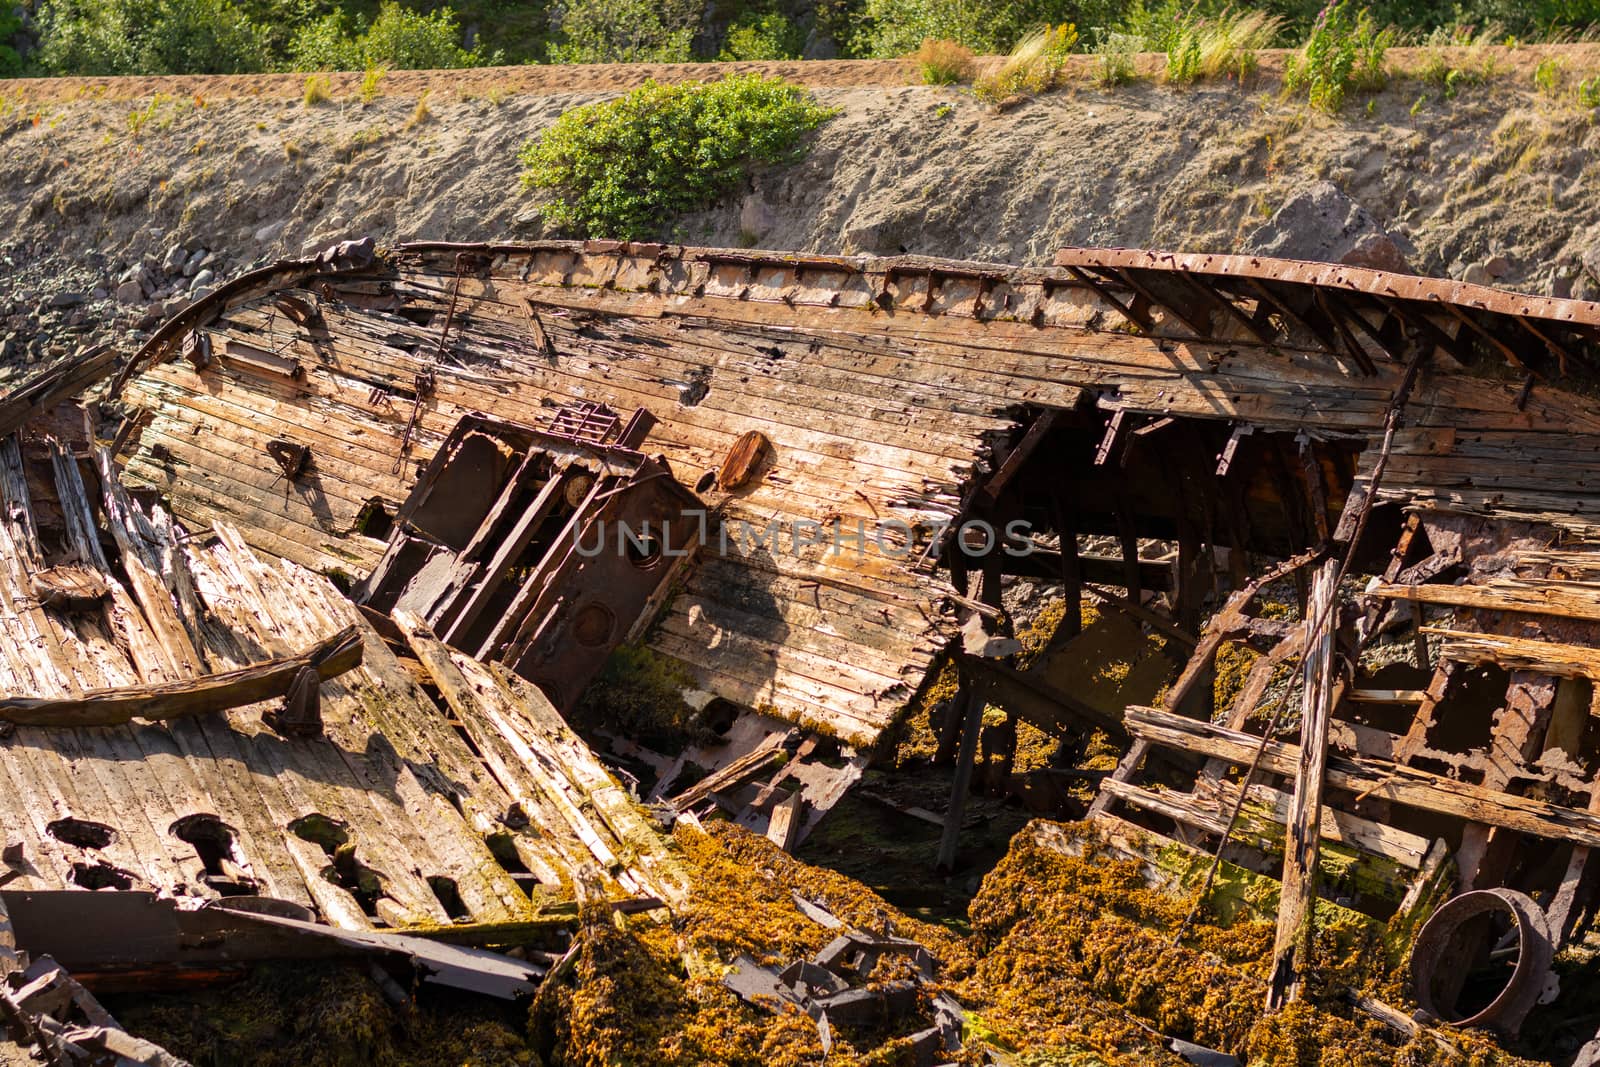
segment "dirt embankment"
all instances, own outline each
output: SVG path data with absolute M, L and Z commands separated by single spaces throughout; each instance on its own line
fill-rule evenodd
M 1540 292 L 1567 292 L 1586 252 L 1600 245 L 1600 196 L 1595 195 L 1600 130 L 1571 87 L 1600 68 L 1600 46 L 1500 52 L 1497 76 L 1445 99 L 1440 90 L 1408 76 L 1332 118 L 1282 98 L 1276 74 L 1282 55 L 1265 56 L 1262 74 L 1248 83 L 1173 89 L 1148 82 L 1101 91 L 1082 76 L 1066 89 L 996 112 L 964 89 L 912 86 L 910 65 L 898 62 L 725 65 L 798 76 L 841 113 L 822 128 L 805 162 L 761 174 L 728 201 L 665 225 L 661 236 L 688 242 L 826 251 L 913 252 L 1024 263 L 1044 263 L 1062 245 L 1117 245 L 1231 251 L 1293 191 L 1316 179 L 1332 180 L 1400 237 L 1418 270 L 1443 275 L 1499 255 L 1508 262 L 1499 284 Z M 724 66 L 569 68 L 390 73 L 363 104 L 359 75 L 333 75 L 329 102 L 305 107 L 302 76 L 0 82 L 0 258 L 0 318 L 67 285 L 113 297 L 131 267 L 158 265 L 174 247 L 209 250 L 205 268 L 219 280 L 247 265 L 344 238 L 528 239 L 546 235 L 531 198 L 519 188 L 516 148 L 567 109 L 617 92 L 649 75 L 713 77 Z M 147 318 L 194 285 L 180 272 L 151 278 L 123 314 Z M 1548 55 L 1559 55 L 1567 85 L 1558 94 L 1538 91 L 1531 72 Z M 1415 67 L 1418 56 L 1401 52 L 1396 65 Z

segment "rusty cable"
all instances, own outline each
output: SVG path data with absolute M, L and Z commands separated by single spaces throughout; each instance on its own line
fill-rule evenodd
M 1360 507 L 1355 526 L 1332 584 L 1332 593 L 1316 618 L 1307 620 L 1307 633 L 1302 649 L 1293 659 L 1297 668 L 1303 663 L 1306 652 L 1318 638 L 1338 602 L 1338 590 L 1348 574 L 1388 463 L 1402 414 L 1423 361 L 1433 349 L 1419 347 L 1418 352 L 1409 362 L 1391 400 L 1385 421 L 1385 431 L 1379 454 L 1374 464 L 1368 492 Z M 1172 944 L 1180 944 L 1208 898 L 1221 864 L 1223 853 L 1242 814 L 1252 780 L 1258 772 L 1266 748 L 1276 732 L 1293 686 L 1286 686 L 1275 704 L 1247 772 L 1243 777 L 1226 827 L 1218 843 L 1205 879 L 1194 903 L 1175 933 Z

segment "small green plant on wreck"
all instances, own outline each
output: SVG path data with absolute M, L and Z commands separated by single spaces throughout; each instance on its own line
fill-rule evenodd
M 804 151 L 808 135 L 837 112 L 819 105 L 805 89 L 784 80 L 753 75 L 731 76 L 718 81 L 664 85 L 653 80 L 617 99 L 573 109 L 519 151 L 523 187 L 546 194 L 538 211 L 555 226 L 584 236 L 641 239 L 657 234 L 676 215 L 710 204 L 742 183 L 754 167 L 795 161 Z

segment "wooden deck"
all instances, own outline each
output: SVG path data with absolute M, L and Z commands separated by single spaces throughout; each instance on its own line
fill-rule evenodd
M 298 653 L 352 626 L 363 641 L 361 665 L 322 684 L 322 738 L 281 737 L 261 721 L 271 702 L 153 722 L 91 727 L 13 725 L 0 745 L 5 844 L 22 849 L 7 891 L 114 887 L 193 899 L 248 892 L 313 907 L 333 924 L 350 929 L 515 923 L 575 896 L 683 898 L 684 884 L 661 839 L 534 688 L 436 648 L 426 631 L 411 634 L 429 677 L 410 672 L 333 582 L 295 563 L 262 557 L 226 523 L 180 536 L 162 511 L 146 512 L 127 497 L 102 449 L 100 500 L 92 501 L 71 450 L 50 438 L 19 446 L 15 436 L 0 446 L 5 521 L 0 525 L 0 624 L 13 637 L 0 647 L 0 690 L 64 700 L 115 688 L 191 680 Z M 67 558 L 93 570 L 104 584 L 106 602 L 91 609 L 46 607 L 35 598 L 30 576 Z M 65 545 L 42 533 L 32 516 L 61 515 Z M 450 696 L 448 715 L 421 687 L 426 679 Z M 91 517 L 97 506 L 115 527 L 103 539 Z M 39 494 L 39 468 L 46 470 L 48 495 Z

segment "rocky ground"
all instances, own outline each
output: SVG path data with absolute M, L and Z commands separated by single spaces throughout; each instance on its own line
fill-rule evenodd
M 1259 80 L 1176 90 L 1148 82 L 1102 91 L 1080 77 L 1065 89 L 997 111 L 963 89 L 909 85 L 915 73 L 900 63 L 780 65 L 838 111 L 801 163 L 759 173 L 728 200 L 662 226 L 661 238 L 704 244 L 1047 263 L 1063 245 L 1115 245 L 1337 259 L 1563 296 L 1600 297 L 1600 128 L 1570 89 L 1600 69 L 1600 45 L 1500 53 L 1497 75 L 1450 97 L 1409 76 L 1333 118 L 1282 98 L 1270 56 Z M 348 239 L 522 240 L 550 236 L 518 180 L 517 147 L 565 111 L 655 76 L 711 76 L 715 68 L 550 68 L 388 75 L 365 102 L 356 76 L 334 76 L 329 102 L 305 106 L 299 76 L 0 82 L 0 389 L 38 365 L 95 342 L 136 342 L 184 303 L 248 268 Z M 1036 1046 L 1049 1056 L 1012 1062 L 1172 1062 L 1146 1022 L 1270 1064 L 1316 1063 L 1321 1045 L 1352 1063 L 1428 1062 L 1432 1055 L 1310 1013 L 1276 1029 L 1255 1017 L 1256 991 L 1237 977 L 1263 975 L 1270 929 L 1259 922 L 1190 957 L 1170 953 L 1168 903 L 1139 894 L 1131 866 L 1069 864 L 1010 837 L 1026 814 L 976 801 L 985 870 L 1012 846 L 966 918 L 968 937 L 947 947 L 974 1034 L 990 1033 L 995 1049 Z M 566 1041 L 566 1062 L 703 1062 L 711 1043 L 739 1043 L 727 1062 L 813 1062 L 814 1025 L 748 1013 L 697 971 L 678 973 L 686 942 L 661 934 L 622 954 L 596 951 L 579 1000 L 554 1015 L 590 1021 L 568 1035 L 549 1020 L 445 1020 L 401 1036 L 380 1004 L 376 1023 L 355 1010 L 329 1022 L 264 977 L 254 994 L 224 996 L 239 1012 L 182 999 L 131 1004 L 129 1020 L 204 1062 L 224 1062 L 241 1037 L 286 1050 L 284 1062 L 323 1062 L 296 1049 L 340 1047 L 364 1062 L 462 1062 L 456 1042 L 468 1042 L 481 1062 L 533 1062 Z M 879 825 L 883 799 L 851 798 L 805 855 L 883 889 L 853 921 L 903 908 L 956 923 L 979 878 L 913 892 L 938 836 Z M 791 880 L 832 877 L 734 839 L 723 844 L 738 863 L 708 853 L 708 870 L 728 866 L 726 911 L 702 917 L 704 930 L 742 930 L 766 909 L 787 924 Z M 1007 911 L 1021 884 L 1057 886 L 1031 916 Z M 915 778 L 916 736 L 896 773 L 868 783 L 886 795 Z M 1545 58 L 1558 58 L 1566 80 L 1558 93 L 1537 90 L 1531 74 Z M 891 1062 L 891 1045 L 862 1042 L 863 1062 Z M 342 987 L 313 990 L 315 1004 L 350 1002 Z M 930 773 L 923 787 L 937 801 L 948 784 Z M 825 891 L 845 898 L 861 885 L 840 880 Z M 1218 951 L 1237 970 L 1214 969 Z
M 1062 245 L 1113 245 L 1314 255 L 1331 241 L 1347 251 L 1373 231 L 1416 270 L 1557 295 L 1597 295 L 1600 240 L 1600 131 L 1572 88 L 1600 68 L 1600 45 L 1500 51 L 1494 76 L 1450 97 L 1416 77 L 1398 76 L 1388 89 L 1329 117 L 1282 97 L 1271 56 L 1253 81 L 1171 89 L 1148 81 L 1103 91 L 1085 80 L 998 112 L 963 89 L 914 86 L 909 66 L 888 62 L 774 66 L 807 82 L 839 115 L 823 127 L 804 162 L 758 174 L 732 198 L 664 225 L 660 237 L 694 243 L 888 254 L 900 252 L 1042 264 Z M 568 108 L 612 94 L 646 76 L 712 76 L 721 68 L 697 65 L 677 68 L 544 68 L 389 74 L 365 103 L 356 76 L 334 76 L 330 101 L 306 107 L 298 76 L 0 82 L 0 343 L 11 368 L 87 338 L 148 328 L 175 304 L 248 266 L 368 233 L 380 239 L 529 239 L 549 235 L 518 179 L 517 148 Z M 1262 223 L 1299 194 L 1291 244 Z M 1559 63 L 1564 85 L 1554 93 L 1536 89 L 1531 72 L 1547 57 Z M 1415 53 L 1396 53 L 1399 68 L 1418 66 Z

